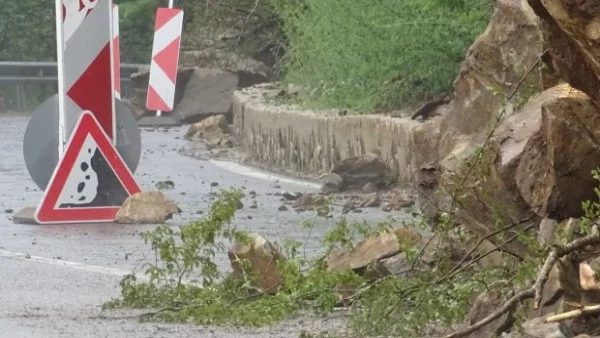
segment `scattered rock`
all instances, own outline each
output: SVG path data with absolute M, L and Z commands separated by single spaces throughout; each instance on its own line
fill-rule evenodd
M 22 209 L 13 215 L 13 219 L 12 219 L 14 224 L 28 224 L 30 225 L 37 224 L 34 217 L 36 211 L 36 207 L 27 207 Z
M 211 182 L 210 185 L 211 187 L 215 187 L 219 186 L 219 183 L 217 182 Z
M 283 281 L 283 279 L 277 271 L 277 263 L 286 259 L 272 244 L 256 233 L 249 234 L 249 243 L 237 242 L 228 250 L 228 255 L 233 271 L 231 277 L 238 278 L 250 277 L 254 286 L 267 293 L 274 294 Z M 249 270 L 244 270 L 241 263 L 244 259 L 249 265 Z
M 224 135 L 230 133 L 228 121 L 224 115 L 212 115 L 190 126 L 185 136 L 186 139 L 198 140 L 199 139 L 217 139 L 220 143 Z
M 563 323 L 545 323 L 543 317 L 539 317 L 537 318 L 531 319 L 523 323 L 521 326 L 525 334 L 532 338 L 569 338 L 574 336 L 568 326 Z
M 342 177 L 338 174 L 334 173 L 329 173 L 325 178 L 322 185 L 321 190 L 322 193 L 335 193 L 340 192 L 343 190 L 344 186 L 344 181 Z
M 556 221 L 548 218 L 544 218 L 540 223 L 538 235 L 538 239 L 539 243 L 545 246 L 553 246 L 556 242 L 556 232 L 558 224 Z
M 195 68 L 190 77 L 184 90 L 181 99 L 175 107 L 173 113 L 184 123 L 195 123 L 211 115 L 216 114 L 231 115 L 231 111 L 233 100 L 233 93 L 236 89 L 238 85 L 238 79 L 236 75 L 220 69 L 212 68 Z
M 277 209 L 280 211 L 288 211 L 288 207 L 284 205 L 282 205 Z
M 341 188 L 343 184 L 343 189 L 362 189 L 367 183 L 371 183 L 378 188 L 382 188 L 388 185 L 392 180 L 393 175 L 387 165 L 376 154 L 368 154 L 363 156 L 351 157 L 343 160 L 339 163 L 335 165 L 330 173 L 340 175 L 342 182 L 335 185 Z
M 11 214 L 15 211 L 14 210 L 9 208 L 10 209 L 3 210 L 6 212 L 4 213 Z
M 377 193 L 371 193 L 363 197 L 360 203 L 360 207 L 370 208 L 375 207 L 379 207 L 380 205 L 380 201 L 379 194 Z
M 294 201 L 301 197 L 304 194 L 300 193 L 295 193 L 283 192 L 282 195 L 286 200 L 290 201 Z
M 257 209 L 258 207 L 257 201 L 255 200 L 253 200 L 252 203 L 249 208 L 253 209 Z
M 506 300 L 498 291 L 489 291 L 481 294 L 476 298 L 473 305 L 468 313 L 466 325 L 472 325 L 486 317 L 503 305 Z M 487 325 L 464 337 L 469 338 L 494 337 L 499 336 L 502 332 L 507 331 L 511 328 L 514 322 L 514 309 L 512 309 Z
M 168 181 L 161 181 L 156 183 L 155 186 L 157 189 L 162 190 L 166 190 L 173 189 L 175 186 L 174 182 L 170 180 L 166 180 Z
M 121 207 L 115 218 L 115 223 L 128 224 L 160 224 L 172 218 L 172 215 L 181 213 L 181 209 L 172 201 L 167 198 L 161 191 L 151 191 L 137 193 L 128 197 Z
M 327 266 L 329 270 L 338 270 L 351 269 L 355 271 L 364 273 L 364 268 L 383 259 L 391 257 L 398 254 L 403 250 L 402 246 L 407 245 L 418 245 L 421 240 L 421 235 L 412 228 L 402 227 L 372 235 L 356 245 L 355 247 L 350 249 L 344 248 L 340 248 L 333 250 L 327 258 Z
M 362 192 L 367 193 L 372 193 L 377 191 L 378 190 L 376 185 L 375 184 L 371 182 L 367 182 L 362 188 Z
M 399 278 L 408 276 L 411 271 L 412 267 L 412 263 L 407 260 L 405 253 L 400 253 L 391 257 L 383 259 L 380 262 L 383 267 L 391 274 Z

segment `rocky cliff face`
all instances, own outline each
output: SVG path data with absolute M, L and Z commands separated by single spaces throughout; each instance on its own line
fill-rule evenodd
M 600 165 L 600 70 L 600 2 L 596 0 L 499 0 L 490 25 L 471 47 L 455 84 L 455 92 L 452 101 L 439 109 L 443 116 L 439 147 L 439 166 L 442 185 L 456 198 L 461 207 L 459 218 L 466 227 L 482 236 L 493 230 L 496 222 L 491 218 L 499 216 L 508 224 L 527 219 L 521 228 L 535 226 L 541 218 L 548 217 L 560 220 L 581 215 L 581 201 L 595 198 L 593 190 L 596 184 L 590 171 Z M 520 250 L 517 244 L 513 249 Z

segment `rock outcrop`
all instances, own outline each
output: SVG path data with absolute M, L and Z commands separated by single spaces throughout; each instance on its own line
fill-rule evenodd
M 125 224 L 160 224 L 172 218 L 173 214 L 178 214 L 182 211 L 174 202 L 169 199 L 161 191 L 151 191 L 149 192 L 140 192 L 128 197 L 124 202 L 116 216 L 115 222 Z

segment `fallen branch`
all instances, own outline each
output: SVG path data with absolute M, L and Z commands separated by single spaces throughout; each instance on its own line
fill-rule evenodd
M 579 317 L 590 314 L 595 314 L 600 313 L 600 305 L 592 305 L 588 306 L 585 306 L 579 309 L 547 317 L 545 320 L 546 323 L 558 322 Z
M 596 244 L 600 244 L 600 234 L 595 234 L 590 236 L 584 237 L 573 241 L 565 245 L 559 245 L 554 247 L 546 259 L 539 273 L 536 282 L 529 288 L 519 292 L 508 300 L 504 305 L 481 320 L 470 326 L 461 330 L 455 332 L 444 337 L 445 338 L 456 338 L 463 337 L 487 325 L 507 312 L 514 306 L 527 299 L 534 298 L 534 309 L 538 309 L 540 304 L 544 287 L 552 268 L 557 260 L 589 245 Z

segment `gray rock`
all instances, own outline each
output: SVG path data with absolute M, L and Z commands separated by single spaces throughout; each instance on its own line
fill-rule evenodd
M 545 246 L 551 246 L 555 244 L 556 238 L 556 231 L 558 224 L 554 219 L 544 218 L 539 225 L 538 240 L 539 243 Z
M 13 217 L 13 223 L 18 224 L 31 224 L 29 225 L 37 224 L 34 218 L 35 213 L 36 209 L 35 207 L 26 207 L 16 213 Z
M 545 323 L 543 317 L 540 317 L 529 320 L 522 324 L 522 326 L 524 333 L 533 338 L 568 338 L 573 337 L 573 335 L 569 328 L 563 323 Z
M 231 115 L 231 111 L 233 99 L 233 93 L 236 89 L 238 85 L 238 77 L 234 74 L 219 69 L 199 68 L 195 68 L 186 86 L 181 99 L 174 109 L 172 113 L 185 123 L 194 123 L 214 114 L 220 114 Z
M 342 191 L 342 190 L 344 186 L 344 180 L 339 174 L 333 173 L 326 175 L 322 185 L 321 190 L 324 193 L 336 193 Z

